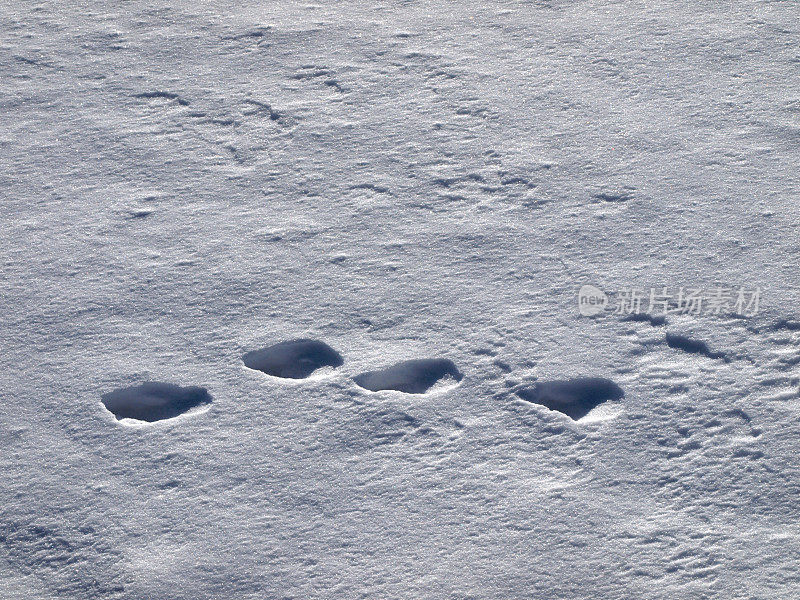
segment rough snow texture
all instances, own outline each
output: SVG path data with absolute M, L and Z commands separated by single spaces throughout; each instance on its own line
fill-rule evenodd
M 800 151 L 800 24 L 797 1 L 442 0 L 335 2 L 104 0 L 88 3 L 4 0 L 0 2 L 0 391 L 0 599 L 201 599 L 650 599 L 795 600 L 800 596 L 800 398 L 800 288 Z M 610 314 L 581 319 L 575 295 L 584 283 L 609 291 L 633 287 L 763 287 L 762 311 L 755 318 L 668 315 L 666 326 Z M 101 404 L 102 395 L 146 380 L 205 386 L 215 402 L 202 414 L 124 427 Z M 343 366 L 294 384 L 242 367 L 242 355 L 271 343 L 295 339 L 323 340 L 343 356 Z M 626 394 L 577 421 L 522 400 L 515 392 L 541 381 L 564 381 L 589 375 L 613 380 Z M 427 357 L 451 359 L 465 376 L 460 383 L 429 394 L 370 393 L 353 378 L 405 360 Z M 702 342 L 730 362 L 668 346 L 666 332 Z

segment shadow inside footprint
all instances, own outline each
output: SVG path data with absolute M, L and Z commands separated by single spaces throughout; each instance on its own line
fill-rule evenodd
M 295 379 L 307 378 L 316 370 L 323 367 L 337 368 L 343 364 L 343 359 L 340 354 L 323 342 L 309 339 L 299 339 L 281 342 L 266 348 L 247 353 L 242 358 L 246 367 L 277 377 Z
M 439 381 L 448 376 L 458 382 L 464 377 L 452 361 L 445 359 L 416 359 L 404 361 L 383 369 L 364 373 L 359 375 L 354 378 L 355 383 L 361 387 L 371 391 L 392 390 L 414 394 L 423 394 Z
M 156 382 L 147 382 L 140 385 L 120 389 L 104 394 L 101 399 L 105 407 L 118 419 L 133 419 L 150 422 L 177 417 L 193 408 L 211 403 L 212 399 L 207 390 L 201 387 L 182 387 L 173 384 Z
M 611 380 L 600 378 L 577 378 L 569 380 L 544 382 L 536 383 L 533 387 L 520 389 L 516 394 L 525 401 L 544 406 L 551 410 L 559 411 L 576 421 L 585 416 L 593 409 L 606 401 L 621 399 L 624 395 L 623 390 Z

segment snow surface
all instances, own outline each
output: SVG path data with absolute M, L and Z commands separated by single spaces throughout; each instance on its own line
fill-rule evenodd
M 522 1 L 238 2 L 57 2 L 2 0 L 0 4 L 0 182 L 2 193 L 0 364 L 0 598 L 5 599 L 577 599 L 794 599 L 800 597 L 800 487 L 798 370 L 800 366 L 800 8 L 796 1 L 558 0 Z M 761 286 L 763 307 L 756 316 L 686 315 L 631 320 L 608 313 L 581 317 L 575 295 L 584 283 L 613 291 L 632 286 Z M 127 427 L 102 406 L 102 395 L 151 381 L 206 388 L 213 402 L 201 413 Z M 297 338 L 323 341 L 342 355 L 343 364 L 305 379 L 281 380 L 243 366 L 244 354 Z M 427 395 L 364 390 L 354 378 L 399 362 L 429 358 L 452 360 L 464 379 Z M 586 378 L 605 378 L 625 392 L 577 421 L 515 394 L 538 382 Z

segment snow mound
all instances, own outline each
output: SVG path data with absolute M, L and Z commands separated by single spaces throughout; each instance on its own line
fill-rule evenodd
M 284 378 L 299 379 L 307 378 L 316 370 L 323 367 L 337 368 L 343 364 L 343 357 L 328 345 L 320 341 L 308 339 L 297 339 L 278 343 L 267 348 L 247 353 L 243 357 L 243 361 L 246 367 L 263 372 L 272 376 Z
M 415 359 L 401 362 L 383 369 L 360 374 L 353 379 L 357 385 L 370 391 L 393 390 L 406 393 L 419 394 L 425 393 L 439 381 L 446 378 L 450 378 L 456 381 L 460 381 L 464 377 L 453 362 L 447 359 Z
M 196 407 L 211 403 L 212 399 L 206 388 L 193 386 L 189 387 L 181 387 L 174 384 L 155 382 L 147 382 L 140 385 L 119 389 L 102 395 L 102 403 L 118 420 L 125 419 L 133 419 L 141 421 L 152 422 L 176 417 Z
M 588 414 L 592 409 L 609 400 L 616 400 L 624 397 L 624 392 L 617 384 L 610 380 L 602 378 L 574 378 L 576 379 L 545 382 L 540 382 L 529 388 L 524 388 L 517 391 L 517 395 L 525 401 L 544 406 L 551 410 L 559 411 L 574 420 L 580 419 Z

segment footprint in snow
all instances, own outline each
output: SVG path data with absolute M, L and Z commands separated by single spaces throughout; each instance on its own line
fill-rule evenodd
M 293 379 L 303 379 L 308 377 L 316 370 L 325 367 L 337 368 L 343 364 L 343 359 L 341 355 L 328 345 L 320 341 L 308 339 L 298 339 L 278 343 L 263 349 L 247 353 L 242 358 L 246 367 L 263 372 L 272 376 Z
M 212 403 L 212 398 L 205 388 L 193 386 L 189 387 L 181 387 L 175 384 L 155 382 L 146 382 L 141 385 L 118 389 L 103 395 L 101 399 L 103 404 L 118 420 L 131 419 L 147 422 L 153 422 L 176 417 L 191 410 Z
M 415 359 L 401 362 L 379 370 L 362 373 L 354 378 L 355 383 L 361 387 L 374 392 L 385 390 L 391 390 L 414 394 L 424 394 L 437 383 L 442 380 L 449 379 L 459 382 L 463 376 L 454 363 L 446 359 Z
M 623 390 L 616 384 L 610 380 L 602 378 L 576 378 L 568 380 L 540 382 L 531 387 L 521 389 L 516 392 L 519 397 L 528 402 L 541 405 L 551 410 L 559 411 L 574 420 L 579 420 L 588 414 L 592 409 L 609 400 L 618 400 L 624 396 Z

